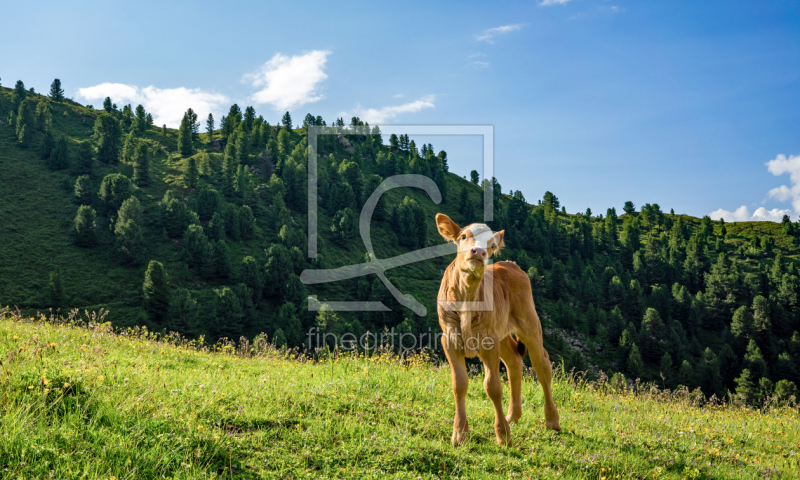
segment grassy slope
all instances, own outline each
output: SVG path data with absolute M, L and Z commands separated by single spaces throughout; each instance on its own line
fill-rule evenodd
M 5 315 L 0 324 L 0 478 L 231 478 L 383 477 L 388 474 L 401 478 L 550 478 L 748 478 L 753 477 L 796 478 L 800 472 L 800 415 L 796 409 L 780 408 L 765 413 L 734 408 L 695 407 L 684 401 L 590 389 L 586 384 L 557 376 L 553 392 L 561 413 L 562 433 L 544 430 L 541 391 L 532 377 L 524 379 L 524 416 L 513 429 L 514 447 L 505 449 L 494 444 L 492 410 L 477 373 L 471 377 L 467 406 L 472 431 L 468 444 L 458 449 L 449 445 L 453 409 L 447 368 L 415 358 L 408 366 L 385 356 L 300 362 L 268 348 L 253 357 L 174 346 L 139 334 L 115 335 L 106 326 L 89 329 L 18 320 Z

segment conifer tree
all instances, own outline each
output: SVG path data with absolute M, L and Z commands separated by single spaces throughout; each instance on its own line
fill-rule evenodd
M 43 100 L 42 100 L 37 103 L 36 110 L 36 120 L 37 128 L 40 132 L 44 132 L 52 128 L 52 116 L 50 111 L 49 104 Z
M 41 144 L 40 145 L 40 158 L 44 160 L 49 160 L 50 156 L 55 145 L 55 139 L 51 131 L 49 129 L 44 132 Z
M 168 309 L 168 315 L 165 324 L 166 328 L 170 331 L 181 332 L 188 332 L 194 328 L 196 324 L 198 316 L 198 306 L 197 301 L 186 288 L 178 288 L 171 294 Z
M 12 104 L 13 110 L 17 110 L 21 104 L 27 97 L 28 92 L 25 88 L 24 83 L 20 80 L 18 80 L 15 85 L 14 89 L 12 93 Z
M 191 156 L 193 152 L 193 145 L 192 138 L 193 136 L 191 119 L 190 119 L 188 111 L 183 117 L 180 126 L 178 134 L 178 145 L 181 155 L 186 156 Z
M 189 108 L 186 113 L 187 119 L 188 117 L 190 129 L 192 133 L 192 141 L 194 142 L 198 140 L 198 137 L 200 124 L 198 121 L 198 116 L 196 112 L 191 108 Z
M 97 142 L 97 157 L 99 161 L 108 164 L 115 164 L 119 161 L 122 133 L 120 122 L 108 113 L 101 113 L 97 118 L 94 124 L 94 135 Z
M 198 179 L 198 171 L 196 159 L 193 155 L 187 161 L 187 165 L 184 173 L 183 180 L 184 186 L 194 189 L 197 185 Z
M 82 141 L 80 144 L 73 171 L 77 174 L 91 174 L 93 165 L 94 155 L 93 148 L 90 141 Z
M 20 146 L 24 147 L 28 146 L 32 137 L 34 128 L 32 107 L 30 101 L 26 99 L 21 102 L 16 117 L 16 133 L 18 142 Z
M 209 145 L 213 142 L 214 120 L 212 113 L 209 113 L 208 117 L 206 121 L 206 128 L 208 140 Z
M 133 123 L 135 131 L 140 135 L 144 135 L 148 126 L 147 115 L 143 106 L 140 103 L 135 110 L 135 118 Z
M 479 185 L 480 181 L 479 173 L 475 170 L 470 171 L 470 181 L 475 185 Z
M 133 172 L 133 180 L 136 184 L 136 185 L 141 187 L 149 184 L 149 152 L 148 145 L 144 142 L 138 142 L 135 156 L 133 160 L 134 167 Z
M 285 129 L 290 130 L 292 129 L 292 119 L 290 113 L 287 111 L 283 116 L 281 121 L 282 125 Z
M 134 157 L 136 153 L 136 149 L 139 143 L 136 137 L 135 133 L 135 129 L 132 129 L 125 137 L 122 149 L 122 159 L 123 163 L 132 163 Z
M 102 181 L 99 192 L 99 197 L 105 204 L 109 211 L 115 212 L 120 208 L 124 201 L 130 197 L 133 189 L 132 184 L 129 178 L 119 173 L 105 175 Z
M 115 224 L 114 232 L 116 237 L 118 251 L 123 262 L 135 265 L 140 264 L 144 259 L 144 244 L 142 228 L 137 222 L 131 219 L 122 221 L 118 220 Z
M 206 231 L 207 236 L 212 240 L 217 241 L 225 239 L 225 223 L 222 217 L 218 212 L 214 212 L 212 217 L 207 226 Z
M 64 91 L 62 87 L 61 88 L 61 83 L 60 79 L 54 79 L 50 87 L 50 92 L 49 94 L 53 101 L 58 102 L 63 101 L 64 97 Z
M 49 168 L 53 170 L 61 170 L 67 168 L 69 165 L 69 141 L 65 135 L 59 135 L 56 139 L 51 153 L 47 161 Z
M 62 308 L 66 298 L 64 290 L 61 270 L 59 266 L 56 266 L 51 272 L 49 276 L 49 284 L 50 302 L 53 307 L 58 309 Z
M 235 190 L 235 176 L 237 164 L 236 163 L 237 149 L 233 142 L 229 142 L 226 147 L 222 165 L 222 169 L 224 192 L 226 196 L 230 196 L 234 194 Z
M 169 279 L 163 265 L 159 261 L 151 260 L 146 271 L 142 288 L 146 307 L 154 321 L 160 325 L 164 324 L 169 306 L 170 292 Z
M 93 188 L 89 175 L 82 175 L 77 178 L 74 187 L 74 194 L 77 202 L 82 205 L 91 205 L 93 198 Z
M 78 245 L 83 246 L 90 246 L 96 244 L 96 234 L 97 230 L 96 223 L 96 211 L 88 205 L 83 205 L 78 208 L 77 214 L 74 220 L 74 226 L 76 234 L 76 240 Z
M 105 112 L 111 114 L 114 110 L 113 106 L 112 105 L 112 101 L 109 96 L 104 99 L 103 106 L 103 110 L 104 108 Z

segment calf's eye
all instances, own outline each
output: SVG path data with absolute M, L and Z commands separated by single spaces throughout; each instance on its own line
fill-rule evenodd
M 466 238 L 466 235 L 462 235 L 461 238 L 463 240 L 467 239 Z

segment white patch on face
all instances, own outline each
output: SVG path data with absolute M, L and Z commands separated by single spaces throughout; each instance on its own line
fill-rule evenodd
M 484 224 L 471 224 L 468 228 L 472 233 L 476 248 L 482 248 L 488 252 L 490 243 L 494 239 L 494 234 L 488 226 Z

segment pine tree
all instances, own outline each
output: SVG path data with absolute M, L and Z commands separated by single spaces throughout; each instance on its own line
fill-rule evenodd
M 75 183 L 74 190 L 75 198 L 78 203 L 82 205 L 91 205 L 93 198 L 93 187 L 89 175 L 82 175 L 77 178 Z
M 190 129 L 192 133 L 192 142 L 198 141 L 198 137 L 200 124 L 198 121 L 198 115 L 194 112 L 192 108 L 189 108 L 186 113 L 187 119 L 188 117 Z
M 133 189 L 132 184 L 129 178 L 119 173 L 106 175 L 103 179 L 99 191 L 99 197 L 111 212 L 115 212 L 120 208 L 124 201 L 130 197 Z
M 135 265 L 140 264 L 144 259 L 144 242 L 142 229 L 138 223 L 131 219 L 116 222 L 114 231 L 117 241 L 117 247 L 121 258 L 124 262 Z
M 133 158 L 136 153 L 136 149 L 140 141 L 136 137 L 135 131 L 133 128 L 125 137 L 122 150 L 122 159 L 123 163 L 129 164 L 133 162 Z
M 47 162 L 50 169 L 55 170 L 61 170 L 67 168 L 69 165 L 69 141 L 65 135 L 59 135 L 56 139 L 52 150 Z
M 285 129 L 290 130 L 292 129 L 292 119 L 290 113 L 287 111 L 283 116 L 281 121 L 282 125 Z
M 183 333 L 189 332 L 195 328 L 198 317 L 198 306 L 197 302 L 188 290 L 184 288 L 179 288 L 174 291 L 170 297 L 168 309 L 168 315 L 165 323 L 168 330 Z
M 55 145 L 55 140 L 51 130 L 47 129 L 44 133 L 40 147 L 40 158 L 44 160 L 49 160 L 50 156 Z
M 49 104 L 43 100 L 42 100 L 37 103 L 36 110 L 36 122 L 38 131 L 44 132 L 52 128 L 52 115 L 50 111 Z
M 146 307 L 155 322 L 162 326 L 165 322 L 169 306 L 170 293 L 169 279 L 164 267 L 159 261 L 151 260 L 146 271 L 142 288 Z
M 179 152 L 184 156 L 191 156 L 193 152 L 192 134 L 192 124 L 188 112 L 183 116 L 178 133 L 178 142 Z
M 628 371 L 635 377 L 642 377 L 644 373 L 644 363 L 637 345 L 634 343 L 632 344 L 627 363 Z
M 15 85 L 14 89 L 12 93 L 12 106 L 13 110 L 17 110 L 21 104 L 27 97 L 27 91 L 25 88 L 24 83 L 20 80 L 18 80 Z
M 53 101 L 58 102 L 63 101 L 64 97 L 64 91 L 62 87 L 61 88 L 61 83 L 60 79 L 54 79 L 50 87 L 50 92 L 49 94 Z
M 214 118 L 212 114 L 210 112 L 206 121 L 206 129 L 208 138 L 208 142 L 210 145 L 213 141 L 214 122 Z
M 196 159 L 195 159 L 194 155 L 187 160 L 187 165 L 183 177 L 183 183 L 185 187 L 190 188 L 196 188 L 198 180 L 198 171 Z
M 133 174 L 133 179 L 137 186 L 145 186 L 149 184 L 149 152 L 148 145 L 144 142 L 138 142 L 135 156 L 133 160 L 134 165 Z
M 122 129 L 119 121 L 114 118 L 110 113 L 101 113 L 97 118 L 94 124 L 94 135 L 97 142 L 97 157 L 99 161 L 108 164 L 116 164 L 119 160 L 122 135 Z
M 225 223 L 222 217 L 218 212 L 214 212 L 214 213 L 206 229 L 206 233 L 209 238 L 216 241 L 223 240 L 225 237 Z
M 90 246 L 96 244 L 96 234 L 97 230 L 96 223 L 96 213 L 94 209 L 87 205 L 83 205 L 78 208 L 77 214 L 74 220 L 74 226 L 76 234 L 76 240 L 78 245 L 85 246 Z
M 56 266 L 49 276 L 49 286 L 50 300 L 52 307 L 59 309 L 63 307 L 63 304 L 66 300 L 66 296 L 64 290 L 61 270 L 59 266 Z
M 235 144 L 231 142 L 227 144 L 223 160 L 222 169 L 224 192 L 226 196 L 230 196 L 234 194 L 235 190 L 235 176 L 237 164 L 236 163 L 237 150 Z
M 94 155 L 93 148 L 90 141 L 84 141 L 80 143 L 78 154 L 75 162 L 73 166 L 73 172 L 77 174 L 91 174 L 93 165 Z
M 19 145 L 24 148 L 28 146 L 32 137 L 34 128 L 32 107 L 30 101 L 26 99 L 21 102 L 16 117 L 16 134 Z
M 106 97 L 104 100 L 103 104 L 103 108 L 105 112 L 110 114 L 114 112 L 114 108 L 112 105 L 112 101 L 110 97 Z
M 133 123 L 135 131 L 140 135 L 144 135 L 148 126 L 147 115 L 143 106 L 140 103 L 135 110 L 135 118 Z

